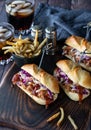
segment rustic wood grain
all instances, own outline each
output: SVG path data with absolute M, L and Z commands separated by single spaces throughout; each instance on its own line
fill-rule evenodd
M 79 128 L 79 130 L 87 130 L 90 122 L 91 114 L 91 96 L 89 97 L 80 104 L 77 102 L 72 101 L 66 96 L 62 90 L 61 91 L 57 100 L 48 107 L 48 109 L 45 109 L 45 107 L 37 104 L 20 89 L 16 86 L 13 86 L 11 81 L 12 77 L 20 68 L 19 68 L 13 63 L 5 74 L 2 81 L 1 80 L 0 89 L 0 125 L 3 126 L 13 129 L 22 130 L 61 130 L 59 129 L 66 130 L 73 129 L 72 125 L 70 123 L 67 118 L 68 115 L 70 114 L 75 121 Z M 59 119 L 56 119 L 48 124 L 46 120 L 49 118 L 49 117 L 58 111 L 60 106 L 63 107 L 63 108 L 65 112 L 65 117 L 63 122 L 61 126 L 59 127 L 56 126 L 57 120 Z M 55 66 L 53 64 L 49 64 L 49 61 L 51 62 L 51 59 L 47 57 L 47 61 L 46 64 L 43 64 L 42 67 L 47 69 L 48 67 L 48 71 L 52 72 Z M 46 61 L 46 58 L 45 59 Z

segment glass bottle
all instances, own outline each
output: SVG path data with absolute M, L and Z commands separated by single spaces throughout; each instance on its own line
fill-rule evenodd
M 56 31 L 55 27 L 51 26 L 49 28 L 48 26 L 45 30 L 45 37 L 47 38 L 46 49 L 46 54 L 49 55 L 54 55 L 57 49 L 56 42 Z

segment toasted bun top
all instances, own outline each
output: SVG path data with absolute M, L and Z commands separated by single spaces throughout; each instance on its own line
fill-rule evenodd
M 56 65 L 60 68 L 61 68 L 62 71 L 65 72 L 68 77 L 75 83 L 81 85 L 81 86 L 86 88 L 91 89 L 91 77 L 90 73 L 85 70 L 84 71 L 81 67 L 70 60 L 61 60 L 57 62 Z
M 76 49 L 81 52 L 85 52 L 84 51 L 87 53 L 91 53 L 91 42 L 89 42 L 85 39 L 81 37 L 77 36 L 73 36 L 73 35 L 69 37 L 68 37 L 65 42 L 66 44 Z M 87 54 L 85 55 L 91 56 L 91 54 Z
M 52 92 L 55 93 L 59 93 L 59 88 L 58 81 L 55 79 L 57 78 L 55 78 L 51 75 L 43 70 L 44 69 L 39 69 L 37 65 L 33 64 L 27 64 L 21 67 L 21 68 L 26 71 L 30 74 L 36 79 L 38 80 Z

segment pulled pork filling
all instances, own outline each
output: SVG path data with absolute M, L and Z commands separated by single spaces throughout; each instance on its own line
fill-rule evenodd
M 59 68 L 58 67 L 55 71 L 54 77 L 55 76 L 58 80 L 59 82 L 62 86 L 64 88 L 68 91 L 75 93 L 77 93 L 79 96 L 79 101 L 81 101 L 83 97 L 83 94 L 88 95 L 89 91 L 88 93 L 88 90 L 77 84 L 73 83 L 73 81 L 69 79 L 67 75 Z
M 87 56 L 84 52 L 82 53 L 78 51 L 78 50 L 73 48 L 69 46 L 64 46 L 63 49 L 63 55 L 68 55 L 72 57 L 70 58 L 72 58 L 74 62 L 80 63 L 84 63 L 86 66 L 90 67 L 91 65 L 91 57 Z
M 16 85 L 14 84 L 21 86 L 25 89 L 29 91 L 30 91 L 31 94 L 45 100 L 46 102 L 46 107 L 52 102 L 54 101 L 53 97 L 54 93 L 53 93 L 43 85 L 37 80 L 30 75 L 30 74 L 23 70 L 22 70 L 15 75 L 14 76 L 12 80 L 13 84 Z

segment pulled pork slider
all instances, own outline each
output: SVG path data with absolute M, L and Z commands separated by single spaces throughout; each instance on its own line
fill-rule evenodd
M 58 82 L 55 77 L 54 77 L 50 74 L 46 72 L 43 69 L 39 68 L 38 67 L 38 66 L 34 64 L 27 64 L 22 66 L 20 71 L 13 76 L 12 81 L 13 84 L 18 86 L 20 88 L 27 94 L 36 102 L 41 105 L 46 105 L 46 107 L 51 103 L 55 101 L 57 99 L 59 91 L 59 86 Z
M 66 45 L 63 47 L 63 55 L 75 62 L 80 65 L 84 68 L 89 71 L 91 71 L 91 42 L 89 42 L 85 39 L 81 37 L 77 36 L 70 36 L 70 38 L 69 36 L 65 42 Z
M 60 85 L 69 98 L 75 101 L 79 101 L 80 102 L 84 99 L 88 97 L 90 94 L 90 90 L 88 89 L 91 89 L 91 76 L 89 72 L 83 69 L 79 66 L 70 60 L 61 60 L 56 63 L 57 67 L 54 71 L 54 75 L 57 79 L 58 80 Z

